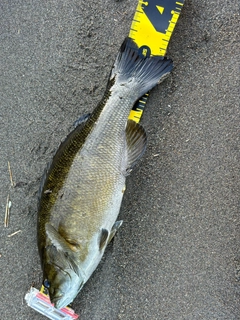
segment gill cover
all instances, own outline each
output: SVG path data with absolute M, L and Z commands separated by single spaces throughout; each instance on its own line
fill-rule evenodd
M 44 279 L 45 277 L 44 283 L 48 284 L 47 288 L 49 292 L 51 302 L 54 303 L 55 307 L 59 309 L 66 306 L 71 303 L 81 289 L 84 283 L 84 280 L 79 268 L 76 263 L 74 258 L 74 254 L 67 242 L 56 230 L 51 224 L 47 223 L 46 226 L 46 233 L 50 244 L 46 248 L 45 253 L 45 257 L 43 265 Z

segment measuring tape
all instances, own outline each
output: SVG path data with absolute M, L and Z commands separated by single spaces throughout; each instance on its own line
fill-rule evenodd
M 166 54 L 167 48 L 173 31 L 177 22 L 185 0 L 151 0 L 145 1 L 139 0 L 130 30 L 129 37 L 135 42 L 139 49 L 138 48 L 139 55 L 143 57 L 158 56 L 164 57 Z M 148 93 L 141 98 L 136 103 L 130 112 L 129 119 L 139 122 L 141 118 L 148 97 Z

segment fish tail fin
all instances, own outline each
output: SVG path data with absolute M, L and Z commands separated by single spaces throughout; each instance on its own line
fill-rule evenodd
M 120 85 L 128 86 L 132 89 L 135 89 L 138 96 L 138 98 L 150 90 L 156 85 L 164 80 L 170 73 L 173 67 L 173 63 L 171 59 L 159 56 L 145 57 L 143 56 L 141 57 L 138 52 L 138 48 L 132 39 L 126 38 L 121 47 L 115 62 L 110 76 L 110 80 L 113 80 Z

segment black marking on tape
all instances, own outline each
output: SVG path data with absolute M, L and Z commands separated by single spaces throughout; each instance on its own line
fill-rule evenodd
M 144 45 L 142 46 L 138 49 L 138 53 L 141 58 L 143 58 L 150 57 L 151 53 L 151 50 L 148 46 Z
M 171 21 L 174 11 L 171 10 L 176 7 L 176 0 L 167 0 L 169 1 L 161 0 L 152 0 L 147 3 L 148 4 L 144 3 L 142 5 L 142 9 L 147 16 L 153 26 L 156 30 L 157 31 L 165 34 L 169 26 L 169 21 Z M 160 13 L 157 7 L 158 6 L 163 7 L 164 9 L 163 13 Z

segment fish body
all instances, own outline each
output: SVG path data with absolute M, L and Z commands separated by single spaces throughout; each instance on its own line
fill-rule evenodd
M 71 303 L 96 268 L 100 261 L 107 245 L 121 225 L 121 221 L 116 221 L 118 216 L 125 187 L 126 176 L 130 173 L 134 165 L 142 155 L 146 146 L 146 134 L 142 126 L 128 119 L 128 115 L 135 101 L 148 91 L 166 76 L 172 69 L 172 60 L 156 58 L 140 58 L 131 39 L 127 39 L 123 44 L 120 50 L 110 76 L 106 91 L 102 100 L 90 115 L 84 117 L 77 126 L 60 146 L 56 153 L 43 178 L 39 193 L 38 224 L 38 246 L 43 271 L 44 285 L 48 288 L 51 300 L 57 308 L 62 308 Z

